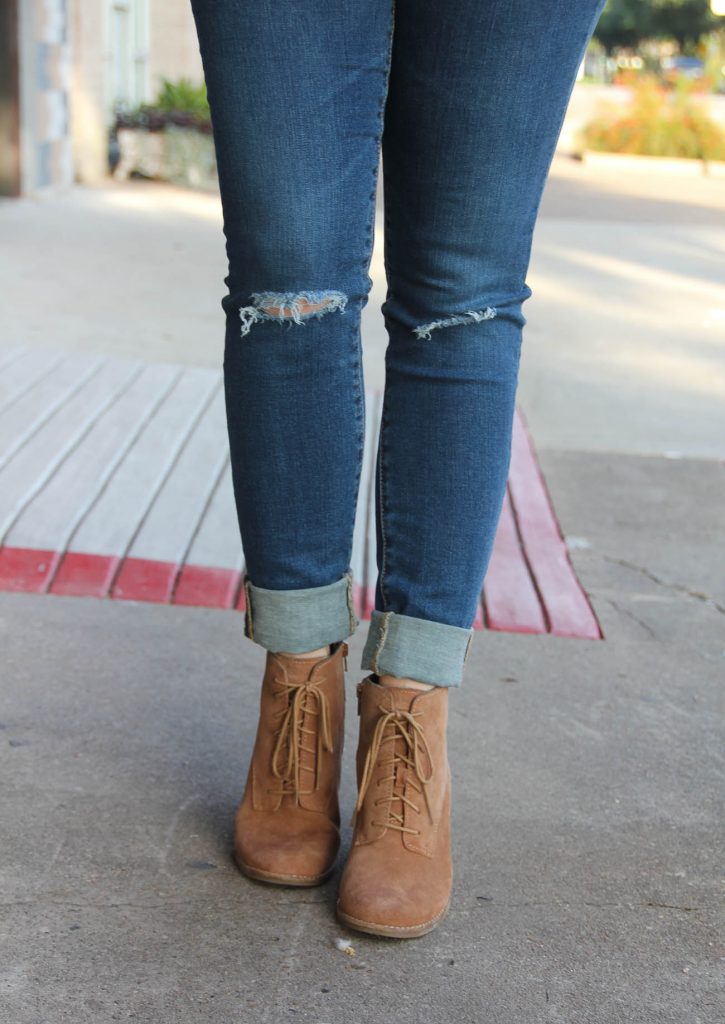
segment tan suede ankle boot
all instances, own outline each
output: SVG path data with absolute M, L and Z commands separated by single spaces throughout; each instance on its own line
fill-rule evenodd
M 344 733 L 345 681 L 348 647 L 342 640 L 327 657 L 306 659 L 268 652 L 260 699 L 260 717 L 244 794 L 236 813 L 234 828 L 234 858 L 241 871 L 249 877 L 270 883 L 299 886 L 315 886 L 325 881 L 332 871 L 340 845 L 338 792 Z
M 446 740 L 448 689 L 440 686 L 428 691 L 379 686 L 370 675 L 358 683 L 358 710 L 360 717 L 360 735 L 357 757 L 358 796 L 351 849 L 341 881 L 337 907 L 337 918 L 350 928 L 378 935 L 402 938 L 420 936 L 433 929 L 445 915 L 449 904 L 452 881 L 450 838 L 451 783 Z

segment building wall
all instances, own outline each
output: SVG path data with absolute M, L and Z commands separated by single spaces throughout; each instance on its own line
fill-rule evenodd
M 73 180 L 70 122 L 70 48 L 67 0 L 28 0 L 20 5 L 19 13 L 21 174 L 22 192 L 29 193 L 49 187 L 66 186 Z
M 174 79 L 186 76 L 197 82 L 202 82 L 203 72 L 190 0 L 171 0 L 165 3 L 161 0 L 151 0 L 150 11 L 150 41 L 148 71 L 149 86 L 152 96 L 156 94 L 161 76 Z
M 199 82 L 203 76 L 190 0 L 20 0 L 18 7 L 18 55 L 21 192 L 26 195 L 50 187 L 68 186 L 75 181 L 90 183 L 103 181 L 108 175 L 108 131 L 113 119 L 113 105 L 120 88 L 129 104 L 154 100 L 162 76 L 174 79 L 186 77 Z M 119 57 L 123 48 L 118 39 L 120 23 L 130 26 L 124 59 Z
M 96 182 L 106 176 L 108 144 L 105 108 L 105 83 L 107 59 L 106 24 L 103 0 L 72 0 L 71 23 L 72 64 L 71 81 L 71 101 L 70 105 L 74 171 L 76 180 L 83 182 Z
M 113 120 L 113 105 L 120 89 L 126 90 L 122 99 L 130 105 L 152 101 L 156 95 L 161 75 L 172 79 L 187 77 L 200 82 L 203 76 L 190 0 L 85 0 L 70 0 L 73 4 L 73 80 L 71 102 L 71 116 L 76 180 L 88 183 L 97 182 L 107 177 L 108 130 Z M 129 37 L 128 74 L 118 73 L 120 43 L 118 36 L 119 7 L 126 7 Z
M 20 125 L 19 102 L 19 46 L 18 7 L 17 0 L 6 0 L 0 6 L 0 196 L 14 196 L 20 194 Z

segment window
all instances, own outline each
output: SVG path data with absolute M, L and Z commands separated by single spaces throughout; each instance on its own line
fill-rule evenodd
M 110 70 L 109 97 L 111 105 L 133 106 L 148 99 L 147 92 L 149 31 L 148 0 L 110 0 L 109 19 L 109 43 Z

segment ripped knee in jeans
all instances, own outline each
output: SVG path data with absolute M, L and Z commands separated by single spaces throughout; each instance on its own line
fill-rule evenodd
M 298 293 L 275 293 L 271 292 L 253 293 L 251 297 L 253 304 L 239 308 L 242 336 L 248 334 L 253 324 L 265 320 L 285 322 L 291 327 L 293 323 L 303 325 L 305 321 L 311 318 L 319 318 L 332 311 L 344 312 L 347 302 L 347 296 L 339 291 L 310 291 Z
M 429 339 L 433 330 L 456 325 L 483 321 L 495 318 L 497 311 L 494 307 L 488 306 L 484 310 L 478 311 L 466 311 L 465 313 L 453 315 L 449 317 L 431 322 L 414 328 L 414 332 L 417 337 L 423 339 Z

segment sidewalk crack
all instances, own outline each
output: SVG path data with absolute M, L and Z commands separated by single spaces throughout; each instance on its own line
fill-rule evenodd
M 725 614 L 725 607 L 717 602 L 712 596 L 701 591 L 694 590 L 686 585 L 662 579 L 645 567 L 640 566 L 625 559 L 613 557 L 605 554 L 604 559 L 641 573 L 658 585 L 696 599 L 713 607 L 721 614 Z

